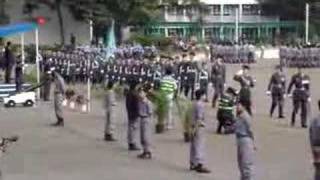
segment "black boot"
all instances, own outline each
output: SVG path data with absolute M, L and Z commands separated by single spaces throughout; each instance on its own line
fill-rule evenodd
M 129 151 L 137 151 L 141 149 L 134 144 L 129 144 Z
M 144 159 L 152 159 L 152 155 L 151 152 L 144 152 L 136 157 L 139 157 L 137 158 Z
M 190 170 L 191 171 L 196 170 L 197 167 L 198 166 L 192 163 L 190 163 L 189 171 Z
M 64 122 L 63 118 L 58 118 L 58 121 L 55 123 L 51 124 L 51 126 L 56 127 L 63 127 L 64 126 Z
M 201 164 L 199 164 L 196 168 L 195 170 L 199 173 L 211 173 L 211 171 L 207 168 L 205 167 Z
M 104 137 L 105 142 L 106 141 L 109 141 L 112 142 L 117 140 L 112 136 L 114 135 L 109 134 L 105 134 Z

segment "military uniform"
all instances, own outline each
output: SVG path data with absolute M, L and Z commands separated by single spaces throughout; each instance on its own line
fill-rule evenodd
M 289 84 L 288 90 L 287 93 L 290 94 L 293 86 L 295 86 L 295 90 L 293 92 L 293 110 L 291 118 L 291 125 L 293 126 L 295 125 L 296 115 L 301 107 L 301 126 L 303 127 L 307 127 L 307 114 L 308 102 L 310 95 L 310 80 L 309 76 L 302 73 L 298 73 L 294 75 L 293 75 Z
M 286 89 L 286 78 L 284 73 L 282 72 L 275 72 L 271 77 L 268 87 L 268 92 L 270 92 L 271 90 L 272 102 L 270 110 L 270 116 L 272 117 L 274 110 L 278 104 L 279 112 L 278 117 L 281 118 L 283 118 L 284 117 L 283 112 L 284 101 L 284 97 Z M 278 68 L 280 68 L 279 66 Z
M 240 83 L 241 88 L 239 94 L 239 102 L 241 102 L 249 114 L 252 115 L 252 111 L 251 106 L 252 106 L 251 95 L 251 88 L 255 87 L 254 86 L 254 82 L 253 78 L 249 75 L 238 74 L 234 76 L 234 80 Z
M 206 100 L 207 102 L 208 100 L 208 93 L 209 77 L 208 72 L 206 70 L 202 69 L 203 70 L 200 70 L 199 74 L 199 78 L 200 90 L 201 88 L 204 92 L 205 90 Z
M 229 134 L 234 132 L 234 114 L 233 114 L 235 102 L 236 100 L 233 95 L 230 94 L 235 92 L 234 91 L 232 92 L 227 92 L 222 95 L 219 101 L 219 107 L 217 113 L 218 126 L 217 127 L 217 133 L 220 134 L 222 133 L 222 128 L 224 128 L 224 132 L 225 134 Z
M 105 99 L 105 111 L 106 115 L 105 132 L 105 140 L 114 140 L 115 118 L 114 116 L 115 112 L 115 108 L 116 104 L 115 93 L 113 90 L 114 89 L 109 89 L 106 94 Z
M 211 80 L 213 84 L 214 90 L 214 94 L 213 98 L 212 105 L 214 108 L 216 106 L 216 102 L 218 98 L 222 95 L 224 90 L 224 86 L 226 82 L 226 69 L 224 65 L 225 64 L 220 64 L 216 63 L 212 66 L 211 73 Z

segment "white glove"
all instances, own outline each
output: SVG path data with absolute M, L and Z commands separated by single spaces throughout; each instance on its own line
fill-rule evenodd
M 272 94 L 270 93 L 272 92 L 268 91 L 265 93 L 269 96 Z
M 308 101 L 309 102 L 311 102 L 311 98 L 309 96 Z
M 291 98 L 292 96 L 292 94 L 288 94 L 288 97 Z
M 241 76 L 243 74 L 243 70 L 242 69 L 240 70 L 236 73 L 237 76 Z

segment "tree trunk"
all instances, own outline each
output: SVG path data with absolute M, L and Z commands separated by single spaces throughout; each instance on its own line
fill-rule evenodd
M 64 24 L 62 15 L 61 4 L 61 0 L 56 0 L 55 3 L 56 1 L 56 6 L 57 14 L 59 22 L 60 33 L 61 43 L 62 47 L 65 43 L 65 37 L 64 28 Z
M 115 22 L 115 28 L 114 26 L 115 30 L 115 34 L 117 46 L 118 45 L 122 43 L 122 28 L 123 26 L 119 23 Z

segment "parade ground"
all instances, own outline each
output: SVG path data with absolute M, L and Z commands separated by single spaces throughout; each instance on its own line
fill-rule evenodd
M 17 134 L 21 137 L 20 141 L 9 149 L 8 153 L 1 158 L 1 169 L 5 180 L 120 180 L 235 180 L 239 179 L 239 172 L 237 164 L 235 136 L 220 136 L 215 134 L 216 122 L 216 111 L 211 108 L 209 102 L 206 110 L 207 118 L 207 164 L 213 173 L 206 175 L 201 175 L 189 171 L 189 144 L 184 143 L 181 128 L 181 121 L 176 117 L 177 128 L 160 135 L 153 134 L 153 150 L 154 158 L 150 160 L 140 160 L 136 158 L 138 152 L 128 152 L 126 141 L 126 112 L 123 102 L 119 102 L 116 113 L 117 123 L 116 136 L 119 141 L 111 143 L 103 142 L 104 116 L 101 99 L 92 99 L 92 112 L 88 114 L 83 114 L 66 109 L 66 117 L 65 128 L 53 128 L 48 125 L 55 121 L 53 106 L 52 102 L 47 103 L 41 102 L 34 108 L 21 108 L 7 109 L 1 106 L 0 111 L 0 135 L 5 136 Z M 292 104 L 290 97 L 286 99 L 286 119 L 279 120 L 275 118 L 271 119 L 268 114 L 271 100 L 266 94 L 266 90 L 274 65 L 278 62 L 275 60 L 265 60 L 252 66 L 252 74 L 258 81 L 253 91 L 254 115 L 252 123 L 257 145 L 256 160 L 257 180 L 311 180 L 313 175 L 313 169 L 308 137 L 308 130 L 300 128 L 300 121 L 296 122 L 296 128 L 289 127 Z M 317 114 L 316 101 L 320 98 L 319 69 L 302 70 L 311 76 L 311 90 L 312 98 L 311 107 L 313 115 Z M 240 65 L 227 65 L 228 84 L 238 88 L 237 84 L 232 81 L 232 76 L 239 69 Z M 295 69 L 286 70 L 287 78 L 289 80 Z M 277 112 L 273 115 L 277 118 Z

